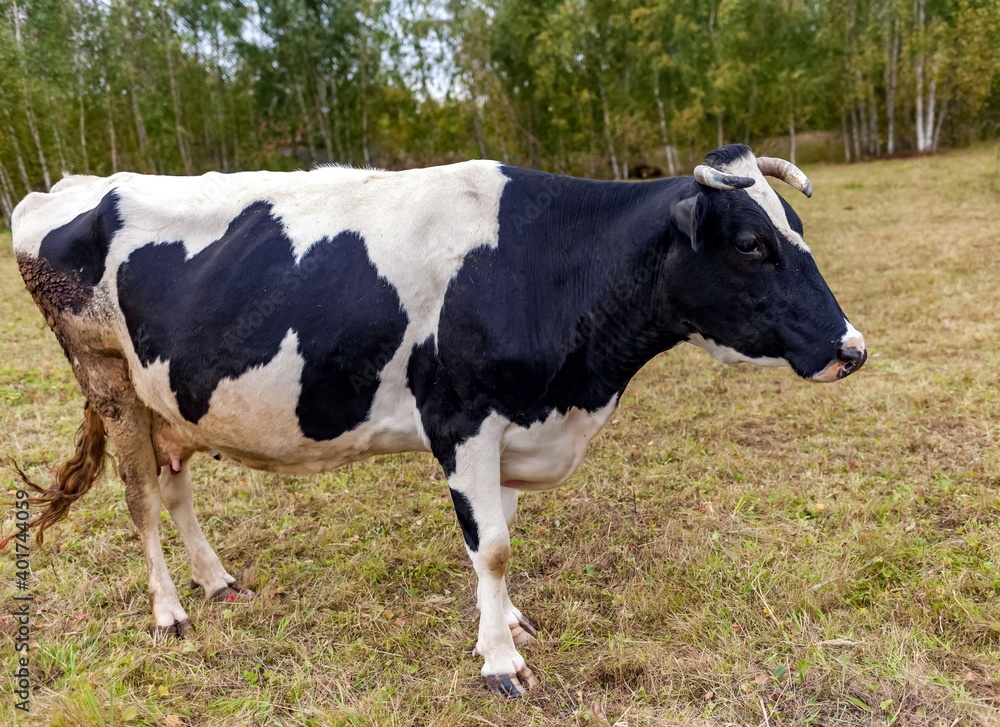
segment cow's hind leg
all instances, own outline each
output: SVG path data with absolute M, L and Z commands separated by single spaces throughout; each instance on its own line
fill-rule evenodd
M 449 484 L 466 545 L 478 578 L 477 599 L 480 612 L 479 633 L 475 651 L 485 659 L 481 672 L 489 688 L 515 698 L 537 684 L 537 680 L 516 648 L 509 618 L 516 611 L 509 600 L 505 579 L 510 553 L 509 535 L 503 489 L 500 485 L 499 468 L 501 427 L 494 433 L 486 421 L 476 436 L 460 445 L 456 450 L 454 471 L 449 473 Z
M 184 636 L 192 627 L 190 620 L 180 603 L 177 590 L 170 576 L 163 555 L 158 528 L 161 506 L 157 474 L 157 465 L 151 435 L 151 423 L 148 411 L 137 405 L 106 421 L 110 435 L 116 446 L 120 475 L 125 484 L 127 504 L 134 523 L 139 532 L 149 576 L 148 592 L 154 619 L 154 635 Z
M 159 494 L 179 531 L 190 560 L 192 581 L 203 589 L 206 598 L 218 601 L 234 601 L 238 598 L 253 598 L 255 594 L 241 584 L 226 571 L 217 555 L 205 537 L 194 511 L 189 462 L 184 461 L 179 472 L 175 474 L 169 465 L 162 467 L 159 477 Z
M 512 633 L 514 643 L 519 646 L 534 643 L 537 636 L 537 627 L 531 620 L 524 616 L 518 608 L 514 606 L 511 600 L 505 583 L 503 591 L 505 613 L 507 623 Z M 501 502 L 506 526 L 509 531 L 515 517 L 519 493 L 517 489 L 506 487 L 501 487 Z

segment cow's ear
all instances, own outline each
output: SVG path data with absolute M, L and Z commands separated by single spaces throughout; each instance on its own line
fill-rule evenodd
M 700 230 L 705 214 L 706 202 L 703 194 L 699 193 L 694 196 L 682 200 L 673 206 L 671 210 L 671 221 L 676 229 L 690 240 L 693 250 L 697 252 L 700 246 Z

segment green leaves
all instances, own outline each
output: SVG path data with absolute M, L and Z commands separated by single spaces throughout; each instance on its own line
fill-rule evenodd
M 0 145 L 0 210 L 8 214 L 26 190 L 47 187 L 61 170 L 102 174 L 124 169 L 165 173 L 301 168 L 328 162 L 409 168 L 479 156 L 586 176 L 623 177 L 639 162 L 686 173 L 678 150 L 696 158 L 720 142 L 773 140 L 768 153 L 793 155 L 795 133 L 816 131 L 844 134 L 850 155 L 880 155 L 891 140 L 894 152 L 914 147 L 917 125 L 914 97 L 921 77 L 923 142 L 945 145 L 994 135 L 1000 121 L 1000 65 L 990 61 L 1000 40 L 1000 5 L 984 0 L 944 0 L 930 5 L 921 23 L 911 3 L 842 0 L 737 2 L 570 0 L 339 0 L 241 3 L 185 0 L 22 0 L 4 5 L 0 30 Z M 812 142 L 811 156 L 840 157 L 839 140 Z M 931 81 L 935 89 L 933 119 L 929 108 Z

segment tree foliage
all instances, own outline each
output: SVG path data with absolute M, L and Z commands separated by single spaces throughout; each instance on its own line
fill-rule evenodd
M 1000 4 L 989 0 L 539 0 L 266 0 L 250 4 L 227 0 L 0 0 L 0 202 L 7 211 L 26 190 L 48 188 L 64 171 L 106 174 L 121 170 L 182 174 L 255 168 L 288 169 L 332 162 L 395 168 L 482 156 L 571 173 L 624 179 L 639 162 L 686 172 L 690 161 L 717 143 L 780 138 L 792 156 L 802 131 L 832 132 L 845 160 L 938 148 L 995 136 L 1000 123 Z

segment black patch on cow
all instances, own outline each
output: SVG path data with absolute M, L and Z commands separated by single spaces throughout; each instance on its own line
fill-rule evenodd
M 230 224 L 225 234 L 188 260 L 182 242 L 149 244 L 134 251 L 118 271 L 118 296 L 132 341 L 141 363 L 146 366 L 158 360 L 169 361 L 170 384 L 184 418 L 196 424 L 208 411 L 212 394 L 221 380 L 238 377 L 273 360 L 289 330 L 298 334 L 298 352 L 305 360 L 296 412 L 304 435 L 315 440 L 331 440 L 366 421 L 379 383 L 379 373 L 399 347 L 408 321 L 395 290 L 378 272 L 367 255 L 363 238 L 350 230 L 320 240 L 296 263 L 292 243 L 267 202 L 257 202 L 244 209 Z
M 655 322 L 661 316 L 651 297 L 668 236 L 671 180 L 633 184 L 595 182 L 506 167 L 502 171 L 508 177 L 499 206 L 499 246 L 472 249 L 447 289 L 436 335 L 413 347 L 407 377 L 434 452 L 448 474 L 455 472 L 455 447 L 478 432 L 482 422 L 493 411 L 524 428 L 545 419 L 554 409 L 564 413 L 573 407 L 595 412 L 607 404 L 649 358 L 680 340 Z
M 475 435 L 490 411 L 490 400 L 485 396 L 473 395 L 470 399 L 463 401 L 452 383 L 452 377 L 446 374 L 436 350 L 436 340 L 432 336 L 413 347 L 407 368 L 407 382 L 418 404 L 425 429 L 432 427 L 431 449 L 449 478 L 457 469 L 456 452 L 458 445 Z
M 54 274 L 63 273 L 68 283 L 75 282 L 76 292 L 71 296 L 62 295 L 60 308 L 68 308 L 77 314 L 88 303 L 92 294 L 91 289 L 99 283 L 103 276 L 111 240 L 122 226 L 122 220 L 118 207 L 118 197 L 114 190 L 105 195 L 97 206 L 80 214 L 71 221 L 47 233 L 40 244 L 38 259 L 47 261 L 49 270 Z
M 709 152 L 705 159 L 705 164 L 719 170 L 726 170 L 729 165 L 743 158 L 755 159 L 751 148 L 743 144 L 731 144 Z
M 474 515 L 471 503 L 464 494 L 450 487 L 451 496 L 458 520 L 462 530 L 465 542 L 470 551 L 474 552 L 478 551 L 480 539 L 478 527 Z

